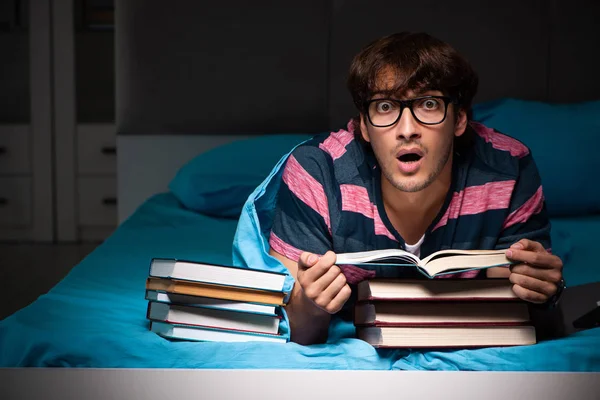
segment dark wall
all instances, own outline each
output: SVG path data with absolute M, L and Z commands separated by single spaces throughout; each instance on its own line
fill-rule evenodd
M 261 133 L 285 130 L 291 132 L 312 132 L 327 127 L 327 60 L 330 4 L 322 0 L 305 0 L 301 2 L 263 1 L 240 1 L 215 2 L 189 1 L 167 2 L 157 0 L 128 0 L 118 2 L 116 11 L 117 111 L 119 132 L 154 133 L 166 132 L 189 133 Z
M 160 133 L 246 133 L 315 132 L 339 128 L 356 112 L 344 84 L 351 58 L 366 44 L 383 35 L 404 30 L 428 32 L 451 43 L 470 60 L 480 75 L 480 90 L 475 100 L 479 102 L 505 97 L 557 102 L 570 102 L 596 99 L 600 90 L 600 80 L 594 72 L 600 70 L 600 39 L 600 31 L 594 27 L 594 17 L 600 14 L 600 2 L 589 0 L 507 0 L 495 2 L 464 0 L 459 2 L 379 0 L 375 3 L 364 0 L 319 0 L 296 2 L 234 0 L 205 7 L 206 2 L 179 1 L 166 6 L 162 0 L 117 0 L 116 70 L 117 74 L 117 125 L 119 134 Z
M 570 102 L 598 99 L 600 91 L 600 53 L 600 31 L 594 22 L 600 14 L 600 3 L 592 0 L 507 0 L 500 2 L 463 1 L 459 2 L 379 0 L 376 4 L 365 0 L 314 0 L 298 2 L 232 0 L 227 2 L 140 0 L 117 0 L 117 31 L 85 29 L 86 11 L 83 0 L 75 0 L 75 51 L 78 122 L 118 122 L 119 133 L 220 133 L 315 132 L 339 127 L 355 112 L 345 85 L 349 62 L 362 46 L 383 35 L 403 30 L 427 31 L 451 43 L 471 61 L 481 76 L 477 102 L 503 97 L 511 97 L 554 102 Z M 7 2 L 0 16 L 0 122 L 27 122 L 29 118 L 29 51 L 26 0 Z M 109 7 L 113 0 L 84 2 Z

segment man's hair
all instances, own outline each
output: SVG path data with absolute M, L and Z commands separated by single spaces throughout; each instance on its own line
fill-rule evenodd
M 409 90 L 420 92 L 431 90 L 437 90 L 456 101 L 455 113 L 460 109 L 466 111 L 468 119 L 472 118 L 471 104 L 478 88 L 478 76 L 467 60 L 448 44 L 425 33 L 417 33 L 401 32 L 378 39 L 361 50 L 354 58 L 351 65 L 347 84 L 359 113 L 367 113 L 365 106 L 375 92 L 382 91 L 390 96 L 404 93 Z M 383 76 L 391 73 L 394 78 L 394 86 L 385 88 L 377 87 Z M 354 128 L 359 128 L 358 120 L 355 119 Z

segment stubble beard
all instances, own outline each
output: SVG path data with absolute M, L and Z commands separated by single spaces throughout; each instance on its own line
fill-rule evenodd
M 401 191 L 412 193 L 421 191 L 430 185 L 439 175 L 448 161 L 453 150 L 453 145 L 451 141 L 442 156 L 426 179 L 420 182 L 402 182 L 403 178 L 395 179 L 393 171 L 397 168 L 395 165 L 389 167 L 383 167 L 383 164 L 376 155 L 376 157 L 382 167 L 382 172 L 384 176 L 393 187 Z

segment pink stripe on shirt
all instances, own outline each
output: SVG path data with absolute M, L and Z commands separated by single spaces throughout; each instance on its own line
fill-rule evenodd
M 271 231 L 269 242 L 271 248 L 278 253 L 293 261 L 298 262 L 300 255 L 302 251 L 292 246 L 285 242 Z
M 371 270 L 366 270 L 356 266 L 352 265 L 338 265 L 346 279 L 348 284 L 357 284 L 366 279 L 371 279 L 376 277 L 376 272 Z
M 525 222 L 533 215 L 538 214 L 542 210 L 544 202 L 544 198 L 542 188 L 542 186 L 540 186 L 532 197 L 526 201 L 523 205 L 508 215 L 503 225 L 503 229 L 507 228 L 515 224 Z
M 308 206 L 322 216 L 330 232 L 331 230 L 330 219 L 328 207 L 328 203 L 323 186 L 306 171 L 299 163 L 293 155 L 289 156 L 282 178 L 285 183 L 292 192 L 297 197 Z
M 480 270 L 470 270 L 472 271 L 468 271 L 460 273 L 450 274 L 446 274 L 435 277 L 437 279 L 449 279 L 449 278 L 453 279 L 457 278 L 462 279 L 467 279 L 474 278 L 479 274 Z
M 513 156 L 521 158 L 529 154 L 529 149 L 524 144 L 513 138 L 498 132 L 479 123 L 475 122 L 471 122 L 471 125 L 477 134 L 483 138 L 486 142 L 491 144 L 493 148 L 504 151 L 508 151 Z
M 331 133 L 323 143 L 319 144 L 319 148 L 330 154 L 334 161 L 339 158 L 346 152 L 346 146 L 354 140 L 354 135 L 347 131 L 343 130 L 339 130 L 339 131 Z
M 481 213 L 490 210 L 507 208 L 510 202 L 514 186 L 516 182 L 515 180 L 507 180 L 509 181 L 492 182 L 481 185 L 468 187 L 464 190 L 454 194 L 452 199 L 444 215 L 432 230 L 435 230 L 446 225 L 449 219 L 455 219 L 462 215 L 471 215 Z
M 394 237 L 394 236 L 387 228 L 383 222 L 378 211 L 378 210 L 377 206 L 373 205 L 374 225 L 375 234 L 378 235 L 382 235 L 386 236 L 390 239 L 396 241 L 398 240 Z
M 371 202 L 366 188 L 356 185 L 344 184 L 340 186 L 342 205 L 342 210 L 359 213 L 366 217 L 374 220 L 374 229 L 376 235 L 384 235 L 397 242 L 397 240 L 384 224 L 378 211 L 377 206 L 372 203 Z
M 342 203 L 342 210 L 359 213 L 368 218 L 373 219 L 373 205 L 370 201 L 367 190 L 366 188 L 357 185 L 343 184 L 340 187 Z

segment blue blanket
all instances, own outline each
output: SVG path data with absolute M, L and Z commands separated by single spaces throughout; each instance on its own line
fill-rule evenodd
M 78 265 L 56 286 L 29 306 L 0 322 L 0 367 L 33 366 L 163 368 L 240 368 L 391 369 L 586 371 L 600 371 L 600 329 L 585 331 L 563 339 L 524 347 L 432 352 L 389 350 L 377 350 L 355 338 L 352 323 L 335 318 L 331 326 L 329 344 L 302 347 L 298 344 L 179 342 L 163 339 L 148 330 L 144 286 L 150 260 L 154 257 L 174 257 L 218 263 L 232 263 L 231 246 L 236 228 L 237 220 L 209 217 L 183 208 L 171 194 L 161 194 L 149 200 L 104 243 Z M 578 246 L 592 245 L 592 238 L 582 233 L 574 242 Z M 565 220 L 562 227 L 568 230 L 578 226 L 578 221 Z M 600 227 L 599 220 L 585 222 L 590 230 Z M 588 275 L 579 274 L 581 284 Z M 572 261 L 585 262 L 573 256 Z

